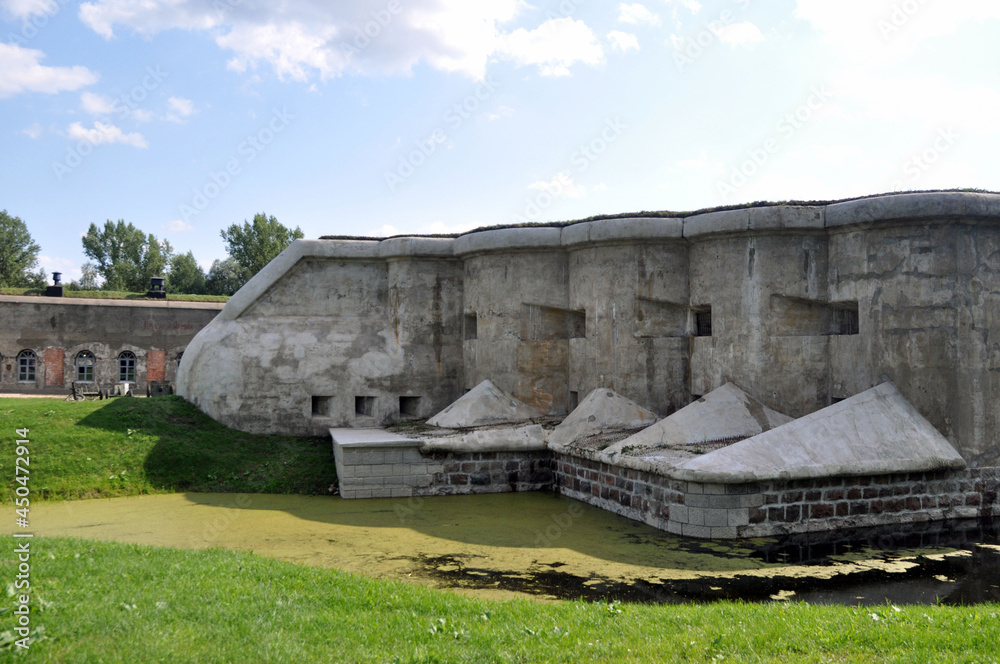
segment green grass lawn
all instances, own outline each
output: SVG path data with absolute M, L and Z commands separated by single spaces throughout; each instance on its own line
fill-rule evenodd
M 177 396 L 150 399 L 125 397 L 112 400 L 72 402 L 49 399 L 22 399 L 0 398 L 0 474 L 6 474 L 10 481 L 3 481 L 0 503 L 13 503 L 14 431 L 29 428 L 31 489 L 34 499 L 54 500 L 122 496 L 181 491 L 307 494 L 326 494 L 336 475 L 330 440 L 244 434 L 217 423 Z
M 213 550 L 195 552 L 69 539 L 34 540 L 32 577 L 35 581 L 32 626 L 43 629 L 24 662 L 281 662 L 298 663 L 327 662 L 719 662 L 995 662 L 1000 641 L 1000 607 L 828 607 L 802 604 L 616 605 L 569 602 L 541 604 L 525 600 L 494 602 L 460 597 L 439 591 L 265 559 L 253 554 Z M 0 566 L 2 578 L 14 578 L 16 563 L 8 548 Z M 0 661 L 16 661 L 8 634 L 6 652 L 0 651 Z

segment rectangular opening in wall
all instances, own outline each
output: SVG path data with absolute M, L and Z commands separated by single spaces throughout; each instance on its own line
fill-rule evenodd
M 859 315 L 858 304 L 855 302 L 842 305 L 835 305 L 833 311 L 833 320 L 834 334 L 839 335 L 855 335 L 859 334 Z
M 687 305 L 638 296 L 635 301 L 636 333 L 639 338 L 658 338 L 681 337 L 687 336 L 689 310 Z
M 522 322 L 521 339 L 525 341 L 535 341 L 580 338 L 586 338 L 586 312 L 582 310 L 574 310 L 531 304 L 524 304 Z
M 355 396 L 355 415 L 359 417 L 375 417 L 375 396 Z
M 569 411 L 571 412 L 576 409 L 579 404 L 579 396 L 578 391 L 570 391 L 569 396 Z
M 478 321 L 476 312 L 464 314 L 464 340 L 474 340 L 478 338 L 477 321 Z
M 702 307 L 694 310 L 694 336 L 703 337 L 712 337 L 712 314 L 711 307 Z
M 333 396 L 320 396 L 314 395 L 311 399 L 311 412 L 313 417 L 328 417 L 332 416 Z
M 399 411 L 400 417 L 411 418 L 415 418 L 420 417 L 420 407 L 421 397 L 417 396 L 399 396 Z
M 857 301 L 835 302 L 828 302 L 774 294 L 771 298 L 771 313 L 768 321 L 774 336 L 812 336 L 855 335 L 859 334 L 859 309 Z

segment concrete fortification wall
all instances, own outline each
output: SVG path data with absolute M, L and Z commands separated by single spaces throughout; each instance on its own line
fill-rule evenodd
M 696 214 L 688 217 L 611 219 L 554 227 L 510 228 L 473 232 L 454 239 L 402 238 L 379 241 L 323 240 L 297 241 L 243 288 L 189 346 L 178 379 L 180 393 L 220 421 L 244 430 L 324 435 L 330 426 L 375 426 L 404 417 L 431 416 L 486 378 L 543 414 L 563 415 L 595 387 L 608 387 L 659 414 L 669 414 L 729 381 L 779 411 L 798 418 L 889 379 L 972 465 L 997 465 L 1000 455 L 1000 195 L 946 192 L 888 196 L 815 206 L 773 206 Z

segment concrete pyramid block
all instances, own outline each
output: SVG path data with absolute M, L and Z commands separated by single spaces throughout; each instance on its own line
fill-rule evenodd
M 540 417 L 541 414 L 497 387 L 488 378 L 426 422 L 430 425 L 449 428 L 461 428 L 522 422 Z
M 634 448 L 673 447 L 750 437 L 790 422 L 791 418 L 767 407 L 731 383 L 727 383 L 657 423 L 607 449 L 609 455 L 625 447 Z
M 589 393 L 563 422 L 550 433 L 549 442 L 553 445 L 566 445 L 583 438 L 604 431 L 639 428 L 651 425 L 659 419 L 656 414 L 614 391 L 607 388 L 598 388 Z
M 776 480 L 918 472 L 965 468 L 965 462 L 952 446 L 902 395 L 892 383 L 885 383 L 836 404 L 754 437 L 690 460 L 679 466 L 675 475 L 678 479 L 717 483 L 737 483 Z

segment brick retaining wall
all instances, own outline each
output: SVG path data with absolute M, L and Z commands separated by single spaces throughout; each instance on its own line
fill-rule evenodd
M 1000 516 L 1000 502 L 997 497 L 1000 484 L 1000 467 L 949 471 L 727 485 L 678 481 L 645 472 L 564 454 L 556 454 L 555 488 L 562 494 L 675 534 L 692 537 L 730 539 L 919 522 Z

